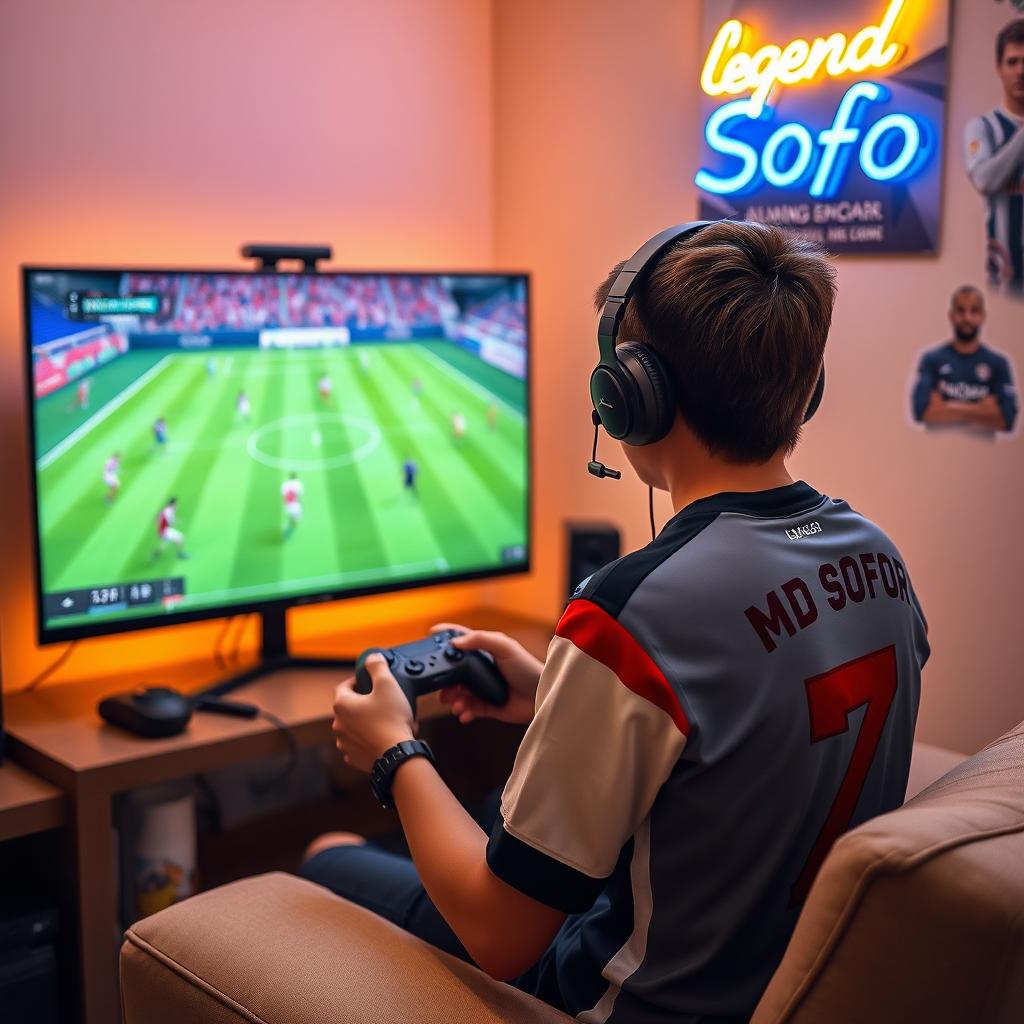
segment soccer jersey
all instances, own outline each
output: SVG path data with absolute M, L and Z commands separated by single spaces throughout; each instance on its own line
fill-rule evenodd
M 933 392 L 937 390 L 944 400 L 975 403 L 989 396 L 994 396 L 1004 417 L 1005 431 L 1013 430 L 1018 410 L 1016 392 L 1008 359 L 983 345 L 970 355 L 958 352 L 952 341 L 924 353 L 918 366 L 917 377 L 912 397 L 912 409 L 915 420 L 921 421 Z
M 299 480 L 288 480 L 282 486 L 281 491 L 285 506 L 292 504 L 298 503 L 302 496 L 303 492 L 303 486 Z
M 167 532 L 172 528 L 175 520 L 175 507 L 172 505 L 167 505 L 162 509 L 158 518 L 158 537 L 163 538 Z
M 1024 132 L 1020 129 L 1024 122 L 1003 109 L 998 108 L 971 120 L 965 129 L 966 170 L 975 187 L 985 196 L 987 204 L 987 272 L 991 284 L 1005 286 L 1014 291 L 1024 291 Z
M 517 983 L 583 1021 L 640 1024 L 749 1016 L 782 957 L 804 897 L 830 845 L 842 831 L 901 804 L 905 794 L 919 695 L 920 671 L 929 651 L 923 618 L 903 559 L 886 535 L 842 500 L 825 497 L 803 482 L 758 493 L 721 493 L 680 510 L 650 545 L 605 567 L 579 586 L 557 627 L 538 687 L 536 714 L 521 744 L 487 848 L 488 864 L 498 877 L 531 897 L 570 914 L 542 960 Z

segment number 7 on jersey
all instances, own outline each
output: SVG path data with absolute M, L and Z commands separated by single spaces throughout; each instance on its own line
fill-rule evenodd
M 805 680 L 811 731 L 811 744 L 816 743 L 848 731 L 850 712 L 867 705 L 849 764 L 830 811 L 791 893 L 791 906 L 799 905 L 804 901 L 819 868 L 834 842 L 849 826 L 880 740 L 897 687 L 897 667 L 895 645 L 890 645 Z

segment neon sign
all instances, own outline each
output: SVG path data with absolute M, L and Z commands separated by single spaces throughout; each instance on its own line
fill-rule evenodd
M 769 136 L 759 155 L 755 146 L 730 133 L 736 119 L 763 120 L 772 116 L 771 107 L 757 109 L 755 100 L 735 100 L 717 109 L 706 122 L 705 137 L 711 150 L 740 160 L 743 166 L 732 175 L 720 176 L 702 168 L 694 179 L 698 187 L 708 192 L 725 196 L 754 190 L 765 182 L 779 189 L 802 188 L 809 183 L 808 193 L 815 198 L 833 198 L 839 191 L 849 166 L 852 148 L 858 148 L 858 163 L 865 176 L 874 181 L 900 181 L 914 176 L 930 152 L 927 126 L 905 113 L 887 114 L 863 132 L 863 123 L 871 104 L 888 101 L 890 92 L 878 83 L 867 81 L 853 84 L 841 98 L 831 125 L 815 133 L 799 121 L 784 124 Z
M 733 18 L 721 26 L 709 50 L 700 79 L 702 90 L 709 95 L 738 95 L 750 90 L 758 114 L 777 84 L 789 85 L 817 79 L 822 75 L 838 77 L 846 73 L 885 68 L 899 60 L 906 50 L 905 46 L 889 39 L 906 0 L 891 0 L 880 24 L 865 26 L 849 40 L 843 33 L 834 33 L 826 38 L 819 37 L 811 43 L 801 38 L 794 39 L 783 48 L 773 44 L 764 45 L 751 55 L 743 47 L 749 33 L 747 26 Z
M 708 157 L 694 179 L 699 189 L 716 197 L 742 197 L 767 188 L 804 194 L 815 200 L 832 200 L 847 186 L 853 171 L 860 171 L 856 181 L 882 185 L 908 184 L 932 164 L 941 125 L 932 123 L 910 104 L 893 110 L 894 91 L 873 78 L 890 73 L 908 54 L 908 11 L 931 0 L 889 0 L 880 17 L 848 34 L 839 31 L 809 39 L 802 35 L 780 36 L 785 42 L 764 42 L 757 47 L 752 28 L 737 16 L 724 22 L 713 35 L 699 80 L 705 96 L 731 98 L 711 111 L 705 120 L 704 137 Z M 763 24 L 762 9 L 792 8 L 794 21 L 806 15 L 806 5 L 796 0 L 741 0 L 739 7 L 756 8 L 755 19 Z M 850 75 L 858 78 L 839 95 L 827 84 Z M 778 106 L 795 106 L 798 116 L 780 117 Z M 785 92 L 797 86 L 795 103 L 784 103 Z M 820 108 L 829 95 L 834 106 L 829 112 Z M 840 7 L 867 6 L 850 0 Z

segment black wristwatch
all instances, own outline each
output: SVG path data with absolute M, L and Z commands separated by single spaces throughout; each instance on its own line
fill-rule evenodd
M 391 793 L 394 774 L 400 765 L 413 757 L 422 756 L 426 757 L 432 765 L 436 763 L 429 745 L 424 741 L 416 739 L 402 741 L 388 749 L 373 765 L 370 776 L 370 787 L 383 809 L 390 809 L 394 807 Z

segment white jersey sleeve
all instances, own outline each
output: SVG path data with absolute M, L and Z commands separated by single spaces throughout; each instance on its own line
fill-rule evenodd
M 972 184 L 983 195 L 990 196 L 1006 188 L 1024 161 L 1024 131 L 1019 130 L 1004 144 L 998 146 L 996 131 L 983 114 L 974 118 L 967 124 L 964 137 L 966 169 Z

